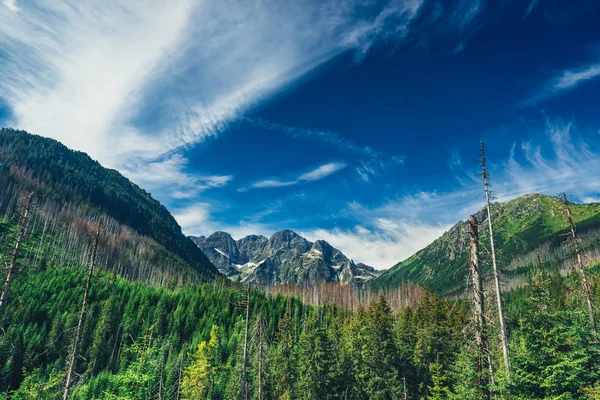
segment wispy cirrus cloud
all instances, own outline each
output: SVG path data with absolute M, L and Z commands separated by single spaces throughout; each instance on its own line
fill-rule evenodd
M 272 188 L 284 187 L 291 186 L 307 182 L 315 181 L 323 179 L 345 168 L 346 164 L 338 162 L 331 162 L 318 167 L 302 174 L 293 179 L 288 180 L 272 179 L 265 179 L 254 183 L 247 188 L 241 188 L 237 191 L 246 191 L 249 189 Z
M 145 162 L 142 166 L 134 164 L 128 164 L 123 167 L 124 171 L 128 178 L 137 184 L 149 190 L 159 190 L 168 191 L 174 199 L 184 199 L 193 198 L 205 190 L 224 186 L 228 184 L 234 177 L 230 175 L 206 175 L 196 172 L 191 172 L 188 167 L 188 160 L 184 157 L 177 153 L 173 153 L 159 160 L 155 160 L 150 162 Z
M 366 4 L 358 0 L 336 0 L 297 2 L 290 1 L 284 6 L 278 1 L 225 0 L 216 2 L 201 0 L 183 0 L 172 4 L 154 0 L 106 1 L 99 3 L 68 0 L 28 2 L 5 0 L 0 6 L 0 96 L 10 110 L 11 119 L 3 123 L 61 141 L 72 148 L 86 152 L 106 165 L 140 177 L 148 163 L 156 163 L 179 149 L 218 135 L 249 109 L 342 52 L 351 51 L 365 53 L 373 43 L 393 37 L 401 41 L 409 32 L 409 25 L 418 13 L 423 0 L 384 0 Z M 163 192 L 163 201 L 182 190 Z
M 401 165 L 404 161 L 404 156 L 400 155 L 390 155 L 367 146 L 360 146 L 337 132 L 288 126 L 260 119 L 243 118 L 247 123 L 284 134 L 295 139 L 314 141 L 315 142 L 330 146 L 342 152 L 356 157 L 358 161 L 355 169 L 360 179 L 366 182 L 370 181 L 372 177 L 380 175 L 390 167 Z M 280 182 L 284 187 L 287 182 Z
M 329 163 L 322 165 L 315 169 L 311 171 L 304 173 L 298 177 L 298 181 L 314 181 L 322 179 L 327 177 L 332 174 L 337 172 L 346 167 L 346 164 L 337 162 L 332 162 L 334 163 Z
M 437 238 L 459 220 L 464 220 L 471 214 L 483 208 L 482 184 L 477 168 L 465 167 L 457 154 L 453 153 L 450 159 L 451 169 L 459 186 L 450 191 L 434 190 L 403 194 L 372 207 L 353 202 L 349 203 L 342 216 L 348 218 L 355 218 L 355 226 L 347 229 L 313 229 L 305 232 L 306 237 L 323 237 L 350 257 L 380 269 L 386 269 L 407 258 Z M 558 120 L 546 119 L 544 140 L 515 143 L 510 153 L 502 160 L 488 160 L 488 167 L 494 178 L 492 188 L 498 201 L 508 201 L 528 193 L 539 193 L 553 196 L 565 190 L 579 202 L 597 202 L 600 191 L 600 180 L 594 178 L 600 170 L 600 153 L 587 143 L 576 130 L 574 123 L 564 123 Z
M 348 154 L 366 157 L 379 157 L 384 155 L 368 146 L 360 146 L 337 132 L 288 126 L 260 119 L 244 118 L 244 121 L 253 125 L 263 128 L 282 133 L 295 139 L 309 140 L 328 145 Z
M 526 19 L 533 10 L 537 5 L 539 2 L 539 0 L 531 0 L 528 5 L 524 14 L 522 18 L 525 19 Z
M 584 65 L 577 68 L 564 70 L 559 73 L 547 82 L 544 85 L 540 91 L 525 101 L 522 105 L 527 105 L 536 104 L 540 102 L 563 93 L 574 89 L 585 82 L 590 81 L 596 78 L 600 77 L 600 62 L 596 62 Z
M 9 10 L 13 12 L 17 12 L 21 10 L 19 8 L 17 5 L 17 0 L 3 0 L 2 2 Z

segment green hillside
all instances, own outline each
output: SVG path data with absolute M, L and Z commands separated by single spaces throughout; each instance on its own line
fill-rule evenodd
M 162 247 L 196 270 L 199 277 L 211 280 L 218 272 L 198 247 L 183 234 L 180 227 L 167 209 L 145 191 L 134 184 L 118 172 L 104 167 L 84 153 L 71 150 L 57 141 L 13 129 L 0 129 L 0 184 L 2 199 L 0 203 L 0 212 L 11 212 L 4 208 L 25 191 L 35 191 L 38 199 L 45 203 L 49 202 L 61 207 L 69 207 L 81 214 L 105 214 L 119 223 L 132 229 L 135 233 L 152 239 Z
M 572 256 L 572 252 L 563 244 L 567 239 L 568 224 L 564 205 L 556 198 L 544 195 L 533 194 L 526 195 L 506 203 L 495 203 L 492 207 L 495 241 L 498 262 L 506 280 L 510 282 L 525 277 L 538 253 L 556 264 L 563 262 Z M 468 229 L 466 221 L 460 221 L 441 237 L 409 258 L 397 264 L 374 281 L 373 288 L 395 287 L 406 281 L 411 281 L 444 295 L 460 294 L 466 282 L 468 269 Z M 600 235 L 597 231 L 600 227 L 600 203 L 592 204 L 572 204 L 571 209 L 579 232 L 583 239 L 582 246 L 583 250 L 600 247 Z M 489 241 L 486 214 L 483 210 L 476 214 L 479 227 L 482 251 L 480 255 L 484 272 L 491 269 L 488 253 Z

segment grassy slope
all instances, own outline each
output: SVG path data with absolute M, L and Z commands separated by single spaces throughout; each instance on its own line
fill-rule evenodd
M 560 235 L 568 231 L 565 208 L 556 198 L 540 195 L 527 195 L 506 203 L 495 204 L 492 210 L 498 261 L 501 268 L 510 264 L 518 264 L 518 259 L 546 243 L 552 248 L 558 248 L 566 238 Z M 413 281 L 441 294 L 451 294 L 461 290 L 467 277 L 468 263 L 468 239 L 466 223 L 461 221 L 441 237 L 425 248 L 388 270 L 374 282 L 374 287 L 395 287 L 406 281 Z M 572 212 L 579 231 L 583 233 L 594 228 L 600 228 L 600 203 L 583 205 L 573 203 Z M 489 242 L 487 224 L 483 224 L 480 228 L 482 247 L 482 262 L 484 270 L 490 270 L 489 259 L 486 252 Z M 522 273 L 524 268 L 512 272 L 513 276 Z M 480 213 L 480 225 L 484 214 Z

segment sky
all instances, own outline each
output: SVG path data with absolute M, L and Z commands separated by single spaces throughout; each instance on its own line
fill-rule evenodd
M 189 235 L 208 235 L 217 230 L 227 231 L 237 239 L 249 234 L 270 235 L 281 229 L 292 229 L 311 240 L 324 239 L 355 260 L 384 270 L 408 257 L 483 206 L 478 160 L 480 140 L 485 142 L 495 198 L 503 202 L 527 193 L 555 195 L 564 189 L 578 202 L 600 202 L 600 5 L 597 1 L 521 0 L 486 1 L 386 0 L 200 0 L 160 1 L 0 0 L 0 124 L 59 140 L 71 148 L 84 151 L 107 167 L 115 168 L 164 203 Z

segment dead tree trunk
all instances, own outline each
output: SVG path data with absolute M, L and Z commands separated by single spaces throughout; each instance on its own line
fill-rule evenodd
M 484 292 L 483 281 L 479 266 L 479 238 L 476 218 L 471 215 L 468 221 L 469 226 L 470 248 L 470 268 L 473 281 L 473 298 L 477 324 L 476 331 L 476 339 L 478 350 L 478 378 L 480 387 L 483 387 L 484 364 L 487 360 L 490 383 L 494 383 L 493 372 L 493 368 L 489 351 L 484 310 Z
M 22 239 L 23 240 L 26 234 L 28 223 L 30 217 L 32 202 L 33 202 L 34 192 L 31 192 L 27 198 L 21 216 L 19 223 L 19 228 L 15 244 L 8 269 L 3 290 L 0 296 L 0 321 L 2 317 L 4 309 L 8 300 L 8 296 L 13 277 L 14 277 L 16 266 Z
M 257 348 L 257 399 L 262 400 L 263 396 L 263 388 L 264 384 L 263 380 L 265 368 L 266 348 L 268 345 L 265 337 L 266 323 L 262 311 L 257 314 L 252 331 L 252 342 L 256 344 Z
M 263 367 L 264 348 L 263 350 L 264 338 L 264 331 L 263 326 L 259 326 L 258 335 L 259 335 L 258 340 L 258 369 L 257 396 L 258 400 L 262 400 L 262 378 L 264 366 Z M 261 320 L 262 322 L 262 317 Z
M 79 319 L 76 331 L 69 362 L 63 398 L 63 400 L 68 400 L 71 382 L 72 382 L 73 370 L 78 353 L 81 336 L 88 298 L 94 268 L 95 260 L 97 254 L 99 238 L 101 231 L 101 221 L 99 220 L 92 248 L 85 288 Z
M 583 263 L 575 228 L 575 223 L 574 223 L 570 208 L 569 201 L 565 192 L 563 192 L 560 197 L 566 209 L 568 221 L 570 226 L 571 237 L 576 252 L 577 262 L 575 266 L 576 271 L 580 278 L 582 288 L 583 292 L 589 312 L 590 324 L 594 332 L 596 332 L 596 323 L 594 313 L 594 308 L 591 295 L 591 289 L 585 273 L 585 268 Z
M 248 396 L 247 387 L 246 373 L 248 354 L 248 335 L 250 315 L 250 284 L 249 282 L 247 287 L 246 306 L 246 310 L 245 325 L 244 338 L 243 359 L 241 377 L 241 385 L 240 400 L 247 400 Z
M 482 174 L 485 193 L 487 217 L 488 221 L 490 242 L 490 247 L 493 270 L 493 275 L 495 287 L 497 303 L 497 308 L 500 331 L 502 349 L 503 353 L 504 365 L 507 376 L 510 377 L 510 368 L 507 336 L 504 318 L 502 300 L 501 289 L 497 264 L 495 254 L 494 238 L 493 233 L 491 209 L 490 210 L 489 179 L 487 171 L 485 155 L 485 147 L 483 141 L 481 141 L 481 154 Z

